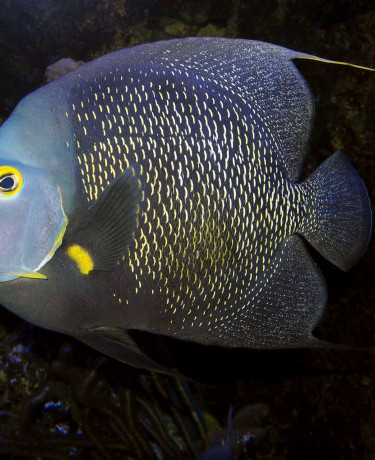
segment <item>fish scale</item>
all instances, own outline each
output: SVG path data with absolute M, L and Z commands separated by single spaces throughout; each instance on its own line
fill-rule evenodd
M 25 98 L 0 130 L 0 171 L 8 171 L 12 178 L 20 174 L 26 187 L 8 191 L 18 211 L 12 214 L 6 204 L 7 189 L 14 181 L 0 175 L 0 214 L 17 229 L 17 215 L 26 215 L 38 192 L 32 188 L 44 187 L 38 218 L 50 223 L 42 239 L 34 228 L 40 246 L 25 251 L 23 243 L 0 271 L 0 301 L 24 317 L 45 327 L 72 334 L 93 347 L 130 364 L 163 371 L 168 370 L 143 353 L 128 331 L 139 330 L 205 344 L 232 347 L 279 348 L 323 345 L 311 334 L 324 309 L 327 294 L 324 279 L 303 243 L 303 236 L 331 262 L 346 270 L 356 262 L 365 249 L 371 231 L 371 213 L 367 192 L 360 178 L 342 153 L 334 154 L 305 181 L 298 183 L 313 119 L 313 101 L 310 89 L 290 60 L 295 58 L 320 59 L 263 42 L 199 38 L 152 43 L 116 52 L 86 64 Z M 54 305 L 50 313 L 46 313 L 46 305 Z M 7 250 L 0 242 L 3 256 Z
M 180 79 L 182 74 L 175 69 L 159 72 L 164 77 L 160 82 L 151 81 L 147 92 L 147 71 L 137 78 L 131 77 L 128 85 L 122 74 L 132 75 L 138 72 L 128 68 L 80 84 L 67 117 L 76 115 L 77 156 L 82 167 L 82 181 L 89 201 L 97 199 L 98 195 L 123 168 L 135 164 L 140 165 L 139 177 L 142 183 L 148 210 L 141 213 L 139 230 L 142 236 L 142 243 L 136 237 L 134 247 L 129 248 L 125 263 L 134 275 L 134 283 L 126 285 L 126 292 L 115 292 L 114 297 L 135 303 L 138 292 L 150 288 L 141 284 L 147 268 L 158 286 L 144 293 L 152 303 L 166 305 L 164 311 L 170 318 L 171 328 L 177 324 L 183 330 L 206 324 L 209 332 L 226 328 L 233 304 L 247 306 L 253 301 L 252 286 L 263 275 L 268 262 L 278 243 L 269 237 L 256 238 L 257 246 L 250 244 L 255 234 L 267 232 L 267 220 L 274 221 L 276 216 L 280 216 L 280 239 L 292 233 L 293 219 L 283 218 L 288 200 L 275 204 L 272 220 L 266 205 L 277 178 L 276 186 L 286 191 L 285 180 L 276 161 L 271 163 L 267 157 L 266 146 L 276 152 L 278 148 L 265 124 L 253 113 L 248 114 L 242 99 L 237 97 L 227 88 L 230 95 L 223 93 L 221 88 L 207 87 L 207 79 L 195 77 L 196 83 L 188 90 Z M 87 120 L 93 122 L 96 131 L 95 144 L 85 141 Z M 255 222 L 249 223 L 240 216 L 240 209 L 245 209 L 247 204 Z M 91 120 L 83 111 L 86 104 L 90 104 L 90 96 L 94 101 Z M 101 174 L 93 172 L 96 164 L 101 164 Z M 151 148 L 145 149 L 143 138 L 147 138 Z M 123 114 L 121 124 L 116 123 L 118 114 Z M 185 77 L 190 80 L 194 76 L 185 71 Z M 173 110 L 180 102 L 181 112 Z M 177 180 L 170 180 L 177 169 Z M 203 190 L 199 182 L 206 184 Z

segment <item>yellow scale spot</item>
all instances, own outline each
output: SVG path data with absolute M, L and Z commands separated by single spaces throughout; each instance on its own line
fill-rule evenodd
M 72 260 L 76 262 L 77 266 L 81 273 L 86 275 L 94 269 L 94 264 L 92 259 L 88 251 L 78 244 L 74 244 L 67 249 L 67 254 Z

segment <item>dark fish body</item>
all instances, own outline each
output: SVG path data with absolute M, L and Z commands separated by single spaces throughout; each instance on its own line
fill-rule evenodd
M 355 264 L 367 246 L 371 225 L 371 212 L 365 187 L 346 157 L 340 151 L 331 157 L 304 182 L 298 183 L 313 119 L 313 101 L 310 91 L 290 59 L 308 56 L 273 45 L 252 41 L 196 38 L 153 43 L 119 51 L 90 62 L 24 98 L 0 130 L 0 164 L 12 164 L 23 175 L 24 189 L 19 198 L 29 193 L 26 204 L 41 202 L 36 214 L 50 224 L 42 230 L 39 261 L 22 247 L 22 261 L 10 269 L 2 265 L 3 281 L 0 286 L 0 302 L 31 322 L 73 335 L 120 360 L 146 367 L 158 367 L 139 351 L 125 330 L 137 329 L 201 343 L 235 347 L 276 348 L 312 346 L 320 343 L 311 334 L 326 304 L 326 288 L 322 275 L 304 245 L 303 236 L 327 258 L 345 271 Z M 55 185 L 56 192 L 38 194 L 27 190 L 28 170 L 43 170 L 43 179 Z M 37 272 L 48 279 L 34 279 Z M 0 214 L 5 200 L 0 200 Z

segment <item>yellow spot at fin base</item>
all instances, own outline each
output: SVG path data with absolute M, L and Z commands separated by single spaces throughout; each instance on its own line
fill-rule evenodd
M 77 244 L 70 246 L 67 250 L 67 254 L 72 260 L 76 262 L 77 266 L 81 273 L 86 275 L 94 269 L 94 264 L 92 259 L 88 251 L 81 246 Z

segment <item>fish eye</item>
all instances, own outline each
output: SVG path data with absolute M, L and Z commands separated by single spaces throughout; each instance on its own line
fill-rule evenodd
M 9 166 L 0 166 L 0 198 L 6 198 L 14 196 L 18 194 L 22 190 L 23 182 L 22 176 L 20 172 L 16 168 Z
M 4 191 L 12 191 L 17 187 L 18 183 L 18 178 L 14 175 L 4 176 L 0 181 L 0 189 Z

